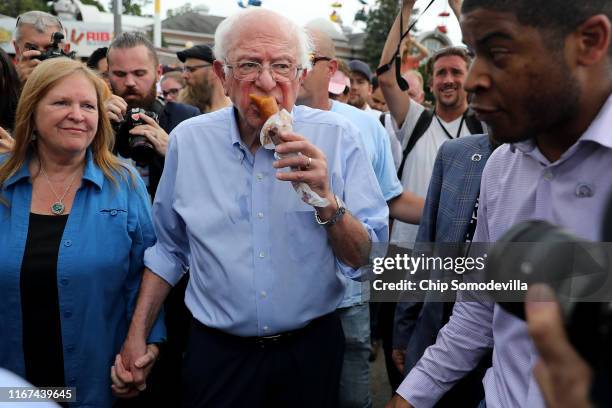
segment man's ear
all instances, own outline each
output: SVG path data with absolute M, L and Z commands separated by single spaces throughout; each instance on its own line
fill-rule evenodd
M 576 63 L 579 65 L 586 66 L 595 65 L 608 57 L 611 37 L 612 33 L 611 23 L 607 16 L 601 14 L 592 16 L 575 29 L 574 34 L 570 34 L 570 41 L 575 41 Z
M 337 72 L 338 68 L 338 63 L 336 59 L 332 59 L 328 64 L 329 69 L 328 74 L 329 78 L 331 79 L 332 76 Z
M 156 70 L 156 82 L 159 82 L 161 78 L 163 75 L 163 68 L 161 64 L 158 64 Z
M 213 70 L 215 74 L 219 79 L 224 89 L 225 95 L 228 96 L 226 82 L 227 84 L 227 80 L 226 73 L 224 68 L 224 64 L 220 61 L 216 59 L 213 63 Z
M 15 58 L 18 62 L 19 60 L 22 52 L 21 48 L 20 48 L 15 40 L 13 40 L 13 44 L 15 51 Z
M 308 74 L 308 70 L 306 69 L 302 69 L 300 73 L 298 79 L 299 83 L 302 84 L 306 78 Z

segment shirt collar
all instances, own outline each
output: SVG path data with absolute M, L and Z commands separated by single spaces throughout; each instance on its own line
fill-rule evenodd
M 238 147 L 241 146 L 242 142 L 237 121 L 238 115 L 238 110 L 233 106 L 229 110 L 231 117 L 229 121 L 230 125 L 230 134 L 232 146 L 233 145 Z
M 88 181 L 95 185 L 101 191 L 105 180 L 104 172 L 94 163 L 93 158 L 93 154 L 91 149 L 87 149 L 86 156 L 86 161 L 84 170 L 83 175 L 83 179 Z
M 87 148 L 86 155 L 86 161 L 83 175 L 83 179 L 88 181 L 95 185 L 98 189 L 102 189 L 104 182 L 104 175 L 101 169 L 94 164 L 92 150 Z M 30 152 L 24 164 L 14 175 L 8 178 L 4 185 L 5 189 L 10 186 L 25 178 L 30 179 L 31 175 L 29 168 L 29 164 L 33 155 Z
M 576 144 L 591 141 L 599 144 L 605 147 L 612 149 L 612 133 L 609 132 L 609 124 L 612 123 L 612 95 L 610 95 L 600 110 L 596 117 L 579 139 Z M 530 153 L 537 147 L 534 139 L 527 140 L 510 144 L 510 150 L 514 152 L 518 150 L 524 153 Z
M 610 123 L 612 123 L 612 95 L 610 95 L 598 113 L 596 117 L 579 140 L 579 142 L 588 141 L 593 141 L 605 147 L 612 149 L 612 134 L 610 131 Z
M 249 149 L 244 143 L 241 139 L 238 124 L 238 112 L 235 106 L 231 106 L 233 107 L 229 110 L 231 117 L 229 121 L 230 125 L 230 139 L 233 146 L 242 150 L 244 149 L 248 151 Z M 295 122 L 296 117 L 295 114 L 297 105 L 293 107 L 295 108 L 289 113 L 293 118 Z

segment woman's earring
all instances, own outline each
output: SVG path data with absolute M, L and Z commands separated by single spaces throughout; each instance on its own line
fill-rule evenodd
M 31 140 L 34 141 L 37 139 L 38 135 L 36 130 L 35 129 L 32 133 L 32 135 Z

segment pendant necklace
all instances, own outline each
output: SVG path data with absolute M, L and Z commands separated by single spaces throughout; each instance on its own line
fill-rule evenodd
M 41 163 L 40 167 L 41 171 L 45 178 L 51 190 L 56 197 L 57 201 L 52 204 L 50 208 L 52 213 L 59 216 L 63 214 L 65 210 L 65 205 L 63 202 L 63 200 L 69 190 L 74 182 L 75 179 L 78 172 L 75 173 L 72 178 L 69 185 L 61 196 L 58 195 L 53 187 L 51 182 L 44 168 Z

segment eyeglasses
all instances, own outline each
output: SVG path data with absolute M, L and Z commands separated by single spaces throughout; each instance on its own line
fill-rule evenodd
M 313 54 L 310 55 L 310 60 L 313 67 L 319 62 L 322 61 L 331 61 L 332 59 L 332 58 L 324 56 L 321 56 L 317 57 Z
M 188 65 L 183 66 L 183 67 L 182 71 L 185 72 L 193 73 L 199 69 L 202 68 L 204 68 L 212 66 L 212 64 L 200 64 L 202 65 L 186 66 Z
M 181 88 L 169 88 L 171 89 L 161 91 L 164 98 L 168 97 L 169 95 L 174 96 L 178 95 L 179 91 L 180 93 Z
M 296 79 L 299 73 L 303 69 L 301 66 L 286 62 L 279 62 L 271 64 L 267 68 L 258 62 L 250 61 L 240 61 L 232 65 L 226 63 L 225 66 L 233 71 L 233 77 L 237 80 L 252 82 L 257 80 L 265 68 L 269 70 L 271 77 L 277 82 L 288 82 Z

